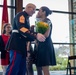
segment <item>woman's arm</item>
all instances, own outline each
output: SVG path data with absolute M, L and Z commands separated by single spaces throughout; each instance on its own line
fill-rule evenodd
M 48 29 L 45 33 L 44 36 L 47 38 L 48 37 L 50 33 L 50 28 L 51 30 L 50 25 Z

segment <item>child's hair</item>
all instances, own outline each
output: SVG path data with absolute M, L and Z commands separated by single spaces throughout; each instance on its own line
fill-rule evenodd
M 5 27 L 11 24 L 9 23 L 4 23 L 3 28 L 3 34 L 7 33 L 6 32 L 5 28 L 7 28 Z

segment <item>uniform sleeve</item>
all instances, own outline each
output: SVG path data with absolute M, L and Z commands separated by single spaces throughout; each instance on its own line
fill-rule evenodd
M 34 41 L 32 40 L 36 39 L 36 37 L 37 33 L 30 30 L 31 29 L 27 27 L 27 20 L 26 22 L 27 18 L 22 14 L 17 16 L 15 22 L 16 20 L 16 23 L 18 30 L 20 33 L 22 35 L 30 41 Z

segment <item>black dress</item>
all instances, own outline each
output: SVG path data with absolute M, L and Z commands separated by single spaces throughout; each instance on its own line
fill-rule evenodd
M 51 28 L 50 33 L 48 39 L 47 37 L 45 42 L 37 42 L 37 47 L 35 44 L 35 50 L 34 51 L 36 54 L 36 64 L 38 67 L 47 66 L 52 65 L 50 66 L 56 65 L 56 60 L 55 55 L 54 48 L 51 37 L 52 29 L 52 25 L 51 21 L 47 18 L 46 17 L 45 22 L 48 22 L 46 23 L 50 24 Z

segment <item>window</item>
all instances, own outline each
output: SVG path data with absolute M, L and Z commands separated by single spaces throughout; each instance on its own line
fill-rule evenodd
M 53 11 L 52 15 L 48 16 L 51 20 L 53 25 L 52 36 L 53 43 L 54 42 L 67 43 L 69 42 L 69 14 L 54 12 Z M 55 10 L 60 11 L 64 11 L 68 12 L 68 0 L 62 0 L 64 1 L 60 0 L 52 0 L 48 1 L 50 0 L 44 0 L 46 1 L 43 0 L 39 1 L 41 0 L 36 0 L 30 1 L 32 0 L 26 0 L 28 1 L 23 0 L 23 7 L 27 6 L 25 5 L 29 3 L 34 3 L 37 7 L 38 10 L 41 6 L 46 6 L 50 8 L 50 9 L 54 11 Z M 30 19 L 30 23 L 31 25 L 35 25 L 35 22 L 36 18 L 35 17 L 37 13 L 37 10 L 36 12 Z
M 15 5 L 15 0 L 7 0 L 8 11 L 8 15 L 9 23 L 12 23 L 12 20 L 15 15 L 15 8 L 13 8 Z M 5 0 L 0 0 L 0 12 L 1 10 L 0 15 L 0 35 L 1 33 L 1 28 L 2 20 L 2 16 L 3 10 L 2 12 L 3 8 L 3 1 Z

